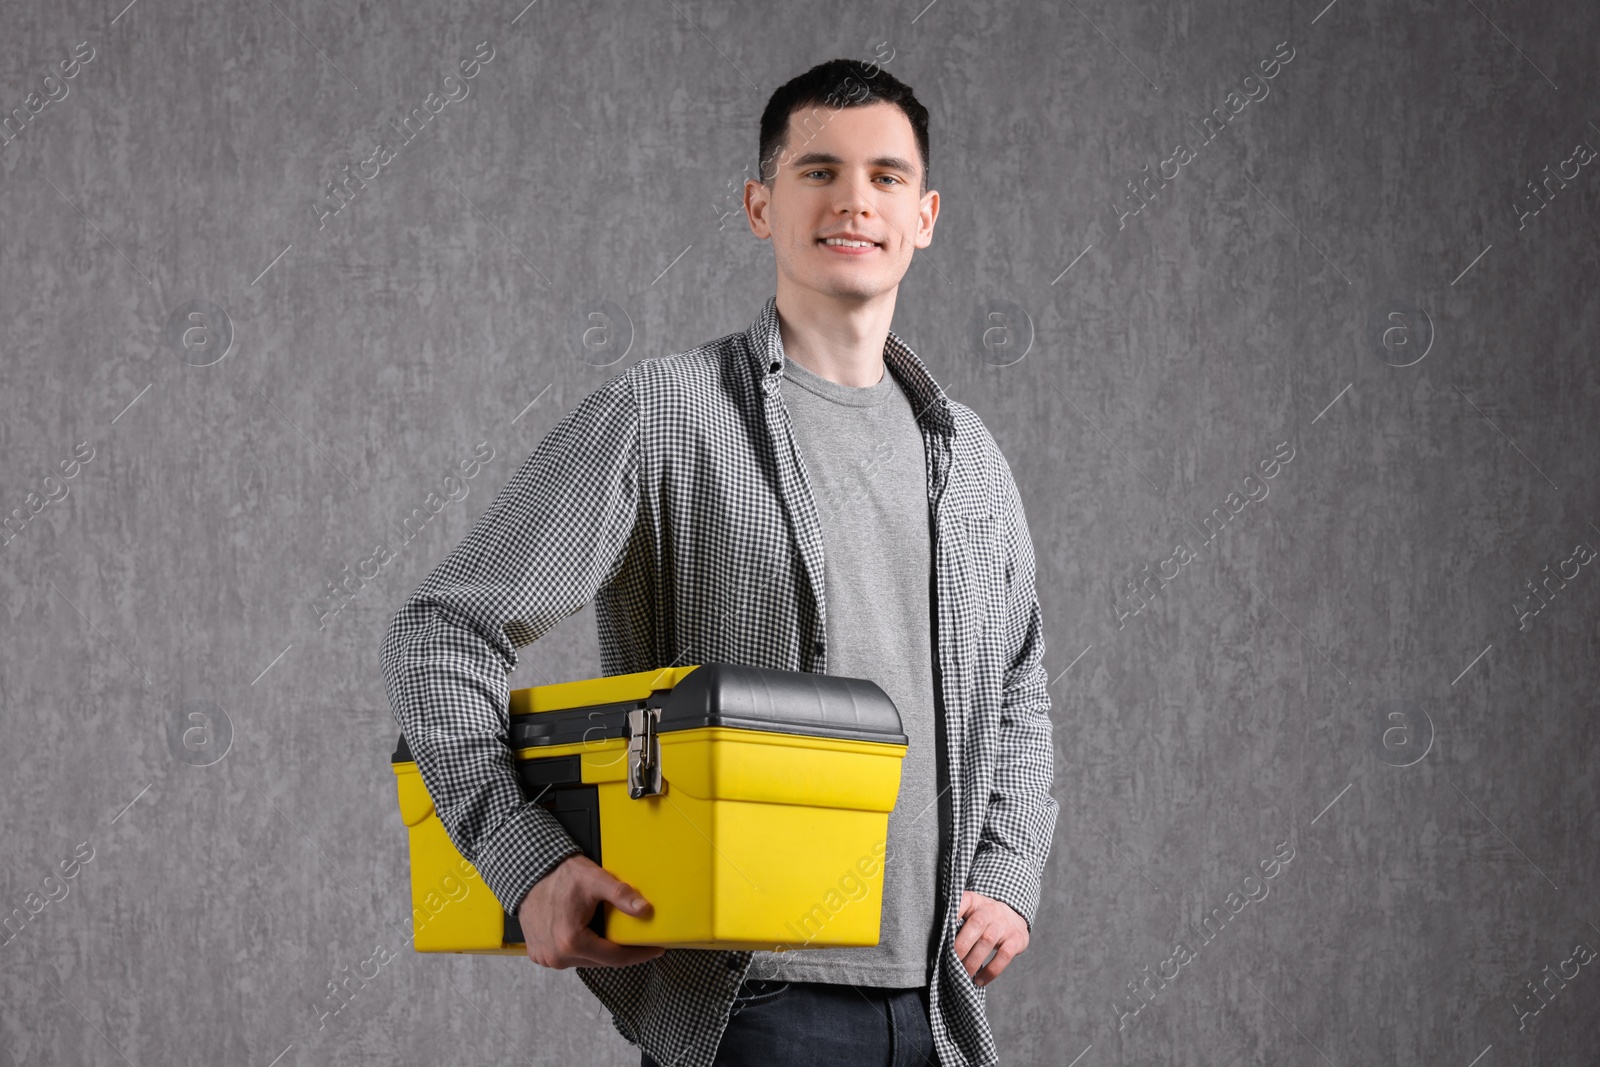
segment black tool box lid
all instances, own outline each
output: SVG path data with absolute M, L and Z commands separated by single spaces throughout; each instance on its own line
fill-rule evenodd
M 662 708 L 657 733 L 715 726 L 898 744 L 907 743 L 898 711 L 883 689 L 869 680 L 713 662 L 696 667 L 669 690 L 657 691 L 650 699 L 516 715 L 511 718 L 510 748 L 565 744 L 628 736 L 627 711 L 647 706 Z

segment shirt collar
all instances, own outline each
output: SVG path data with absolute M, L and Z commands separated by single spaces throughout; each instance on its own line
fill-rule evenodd
M 906 392 L 920 421 L 925 418 L 935 431 L 948 436 L 955 435 L 954 416 L 947 396 L 931 376 L 918 355 L 891 329 L 887 335 L 883 354 L 887 370 L 893 374 Z M 755 380 L 770 389 L 781 376 L 786 358 L 782 345 L 775 294 L 767 299 L 760 312 L 746 332 L 747 346 Z

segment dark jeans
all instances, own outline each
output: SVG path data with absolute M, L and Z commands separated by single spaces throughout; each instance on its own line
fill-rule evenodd
M 730 1018 L 715 1057 L 714 1067 L 929 1067 L 938 1067 L 929 1018 L 929 1000 L 927 987 L 898 989 L 830 983 L 749 979 L 744 982 L 731 1009 Z M 641 1067 L 662 1067 L 649 1054 L 641 1052 Z

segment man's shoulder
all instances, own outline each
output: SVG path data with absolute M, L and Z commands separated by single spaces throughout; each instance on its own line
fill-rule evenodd
M 987 473 L 991 467 L 1006 466 L 1006 460 L 994 436 L 977 412 L 968 405 L 947 397 L 955 430 L 954 439 L 957 450 L 963 453 L 963 458 L 979 463 Z
M 744 355 L 747 341 L 743 331 L 735 331 L 691 348 L 664 355 L 642 357 L 624 373 L 636 389 L 651 390 L 670 390 L 721 381 L 729 360 Z
M 956 468 L 964 472 L 977 507 L 991 515 L 998 514 L 1017 498 L 1018 492 L 1011 467 L 997 440 L 978 414 L 967 405 L 950 398 L 949 404 L 955 428 L 953 447 Z

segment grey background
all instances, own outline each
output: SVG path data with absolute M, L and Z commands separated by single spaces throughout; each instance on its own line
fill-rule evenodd
M 82 842 L 94 856 L 0 951 L 0 1064 L 637 1063 L 576 977 L 510 958 L 435 958 L 405 950 L 320 1031 L 312 1003 L 407 927 L 405 838 L 387 760 L 395 735 L 376 656 L 389 617 L 565 410 L 635 359 L 681 350 L 747 325 L 774 285 L 771 252 L 732 214 L 767 95 L 806 66 L 836 56 L 876 57 L 932 110 L 932 177 L 944 214 L 904 281 L 895 324 L 950 394 L 980 412 L 1011 461 L 1029 514 L 1047 628 L 1062 814 L 1032 945 L 990 989 L 990 1015 L 1006 1064 L 1585 1064 L 1600 1039 L 1600 973 L 1590 964 L 1519 1032 L 1514 1002 L 1580 942 L 1600 948 L 1594 679 L 1600 579 L 1588 566 L 1522 631 L 1513 604 L 1597 529 L 1595 312 L 1600 162 L 1590 163 L 1519 229 L 1517 198 L 1583 141 L 1600 148 L 1593 7 L 1531 2 L 1208 4 L 555 4 L 52 3 L 4 3 L 0 113 L 9 114 L 80 41 L 96 55 L 0 156 L 0 347 L 4 360 L 0 513 L 19 509 L 82 441 L 95 455 L 0 552 L 4 605 L 1 915 L 19 907 Z M 1296 456 L 1148 608 L 1117 625 L 1113 589 L 1160 560 L 1285 440 Z M 310 204 L 484 40 L 495 58 L 321 231 Z M 1296 857 L 1124 1030 L 1112 1005 L 1283 841 Z M 480 441 L 495 449 L 483 472 L 323 627 L 315 605 L 343 566 L 357 567 Z M 1285 39 L 1296 57 L 1122 229 L 1115 204 Z M 589 609 L 525 652 L 516 686 L 599 673 Z M 215 313 L 185 348 L 168 337 L 168 318 L 196 299 L 221 307 L 235 335 L 223 359 Z M 607 300 L 632 323 L 585 346 L 581 324 Z M 1009 342 L 985 348 L 973 323 L 1008 308 Z M 215 702 L 209 729 L 181 743 L 193 701 Z M 1383 738 L 1401 701 L 1412 733 Z

